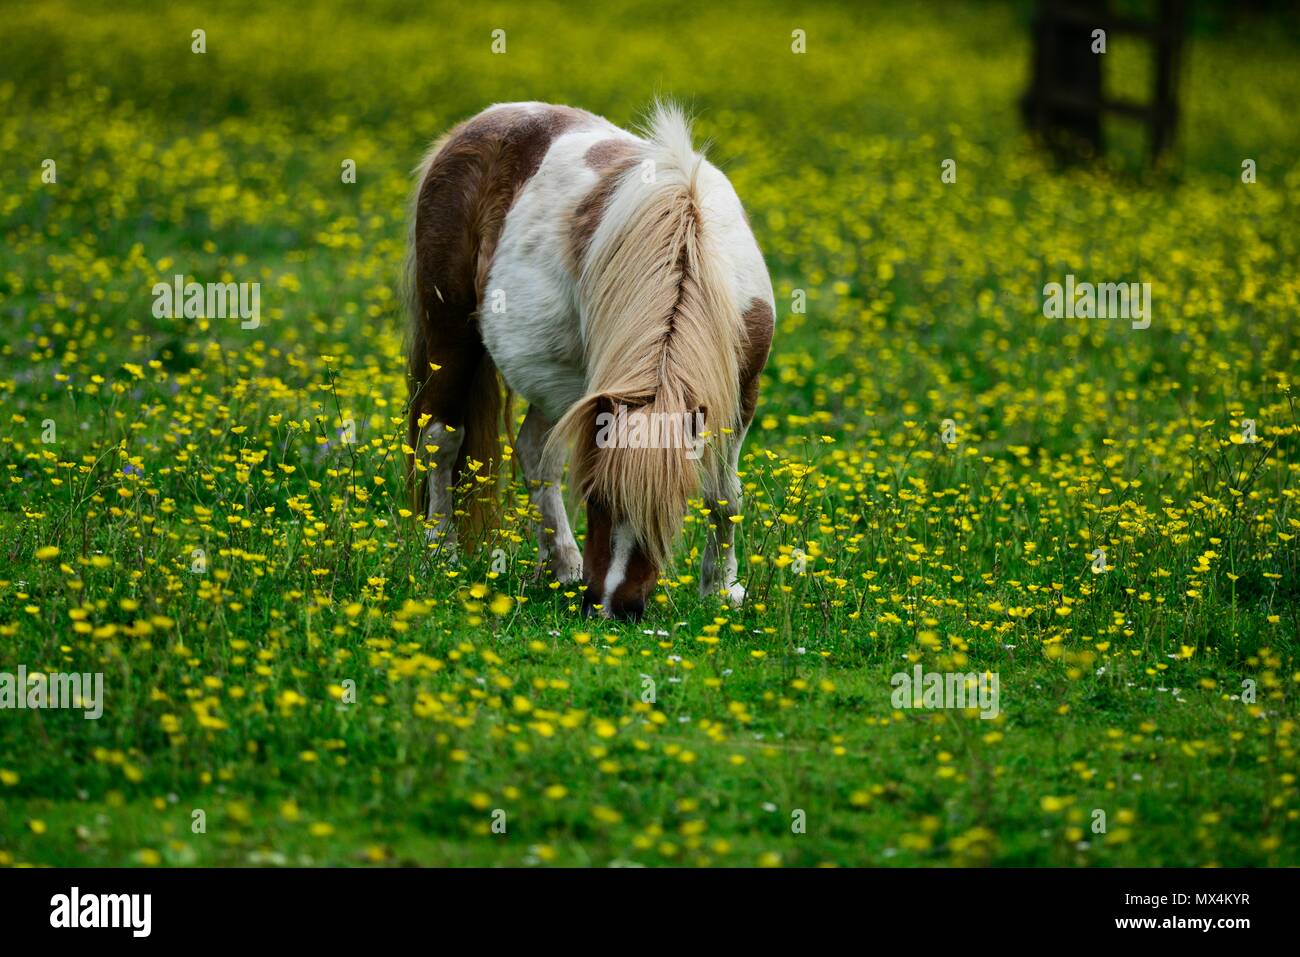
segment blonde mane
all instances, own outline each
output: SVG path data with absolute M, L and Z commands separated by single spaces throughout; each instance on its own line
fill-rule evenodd
M 587 366 L 586 394 L 567 411 L 552 431 L 544 455 L 558 462 L 571 449 L 572 486 L 583 499 L 595 498 L 635 532 L 639 543 L 661 568 L 666 563 L 691 498 L 699 493 L 702 481 L 714 487 L 739 418 L 738 357 L 746 339 L 745 325 L 728 283 L 719 251 L 710 241 L 699 190 L 704 158 L 692 148 L 689 122 L 679 107 L 661 102 L 651 110 L 641 160 L 623 172 L 592 239 L 577 282 Z M 677 415 L 703 410 L 709 440 L 702 457 L 693 462 L 682 448 L 595 448 L 595 416 L 602 407 L 620 404 L 641 412 Z

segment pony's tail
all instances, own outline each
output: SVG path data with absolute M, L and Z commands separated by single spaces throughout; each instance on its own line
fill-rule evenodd
M 500 493 L 500 478 L 503 462 L 502 432 L 513 442 L 510 418 L 511 396 L 489 354 L 484 349 L 464 402 L 463 438 L 450 480 L 456 505 L 454 520 L 461 549 L 471 552 L 494 529 L 500 528 L 503 510 Z M 441 358 L 433 353 L 429 340 L 429 321 L 420 299 L 416 234 L 417 206 L 420 190 L 444 145 L 452 138 L 449 131 L 430 147 L 414 172 L 414 181 L 408 204 L 408 234 L 401 284 L 409 321 L 407 336 L 408 368 L 408 447 L 413 451 L 406 453 L 408 488 L 413 513 L 422 521 L 428 514 L 427 468 L 420 459 L 421 433 L 429 408 L 421 393 L 431 373 L 430 365 Z
M 424 520 L 428 509 L 428 491 L 426 470 L 420 458 L 421 433 L 425 411 L 422 394 L 431 371 L 430 364 L 433 360 L 429 343 L 428 320 L 420 296 L 416 232 L 418 199 L 428 171 L 450 137 L 450 132 L 435 140 L 413 171 L 412 185 L 407 199 L 407 235 L 400 284 L 400 292 L 407 318 L 406 338 L 408 399 L 407 404 L 407 446 L 411 451 L 405 453 L 408 491 L 411 508 L 417 520 Z
M 454 516 L 459 544 L 465 552 L 472 552 L 492 530 L 502 527 L 503 510 L 500 491 L 503 455 L 502 431 L 510 438 L 511 393 L 504 388 L 497 370 L 489 355 L 484 351 L 466 399 L 466 417 L 461 426 L 463 437 L 450 480 L 457 505 Z M 421 438 L 421 412 L 417 403 L 411 407 L 407 444 L 415 451 L 406 455 L 409 493 L 413 512 L 422 521 L 428 512 L 427 466 L 417 460 Z
M 502 429 L 508 430 L 510 395 L 504 388 L 494 363 L 485 349 L 467 397 L 467 415 L 463 424 L 464 436 L 454 470 L 453 481 L 459 494 L 455 518 L 459 541 L 463 550 L 472 551 L 492 530 L 500 528 L 503 512 L 500 490 L 503 456 Z

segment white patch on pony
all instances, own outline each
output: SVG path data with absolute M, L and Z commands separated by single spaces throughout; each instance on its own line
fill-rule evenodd
M 593 118 L 594 125 L 564 133 L 554 140 L 536 172 L 519 193 L 503 224 L 487 282 L 487 290 L 505 292 L 506 311 L 482 310 L 479 321 L 484 343 L 510 389 L 543 411 L 552 423 L 585 393 L 585 346 L 580 330 L 577 286 L 563 251 L 569 247 L 573 212 L 598 182 L 598 173 L 586 163 L 586 152 L 596 143 L 614 138 L 636 139 L 601 118 Z
M 611 532 L 611 557 L 603 585 L 603 612 L 606 617 L 610 615 L 609 604 L 613 596 L 626 577 L 629 562 L 636 544 L 636 535 L 631 526 L 625 523 L 618 523 Z
M 698 190 L 704 218 L 715 248 L 731 268 L 725 271 L 731 281 L 734 301 L 743 304 L 757 298 L 773 307 L 774 297 L 770 276 L 764 259 L 746 219 L 742 204 L 732 184 L 720 170 L 706 162 L 700 171 Z

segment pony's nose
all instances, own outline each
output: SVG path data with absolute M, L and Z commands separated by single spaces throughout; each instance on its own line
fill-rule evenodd
M 620 620 L 637 621 L 643 616 L 645 608 L 645 598 L 632 598 L 627 600 L 613 599 L 610 604 L 610 612 L 613 617 Z

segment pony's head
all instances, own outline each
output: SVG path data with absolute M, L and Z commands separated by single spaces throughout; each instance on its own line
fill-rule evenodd
M 571 476 L 573 489 L 586 506 L 588 520 L 583 562 L 585 581 L 584 612 L 622 619 L 639 619 L 669 557 L 691 499 L 698 495 L 709 470 L 720 460 L 717 438 L 706 430 L 706 409 L 692 406 L 690 397 L 663 383 L 657 396 L 633 399 L 626 393 L 593 395 L 580 400 L 555 430 L 561 435 L 568 434 L 572 449 Z
M 690 396 L 661 383 L 660 393 L 632 407 L 605 394 L 587 404 L 594 411 L 593 430 L 588 432 L 589 440 L 580 441 L 573 471 L 577 486 L 587 503 L 588 525 L 584 561 L 586 584 L 583 608 L 621 619 L 638 619 L 644 611 L 646 601 L 668 559 L 691 497 L 697 494 L 708 469 L 718 462 L 717 443 L 707 430 L 706 408 L 691 407 Z
M 601 614 L 621 620 L 639 620 L 658 578 L 660 567 L 657 560 L 640 541 L 636 531 L 626 520 L 618 522 L 608 506 L 595 499 L 590 499 L 587 504 L 587 535 L 584 548 L 584 565 L 585 587 L 583 602 L 584 615 Z

